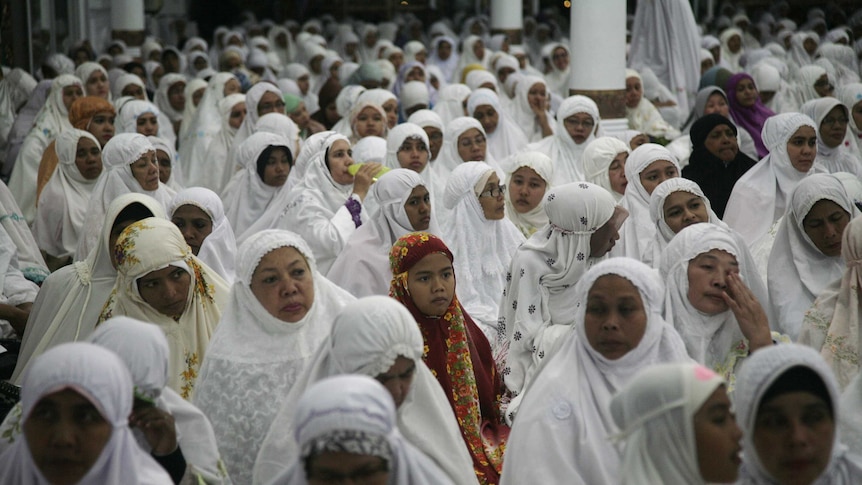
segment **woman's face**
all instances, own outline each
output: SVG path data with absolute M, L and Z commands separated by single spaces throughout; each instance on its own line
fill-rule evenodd
M 527 99 L 530 106 L 533 107 L 545 109 L 545 105 L 547 100 L 547 91 L 545 85 L 541 83 L 537 83 L 531 86 L 527 94 Z
M 107 99 L 110 91 L 108 80 L 104 72 L 103 71 L 96 69 L 89 77 L 86 82 L 86 86 L 87 96 L 95 96 Z
M 279 113 L 284 114 L 285 104 L 281 97 L 277 94 L 271 91 L 266 91 L 261 97 L 257 105 L 257 112 L 259 117 L 269 113 Z
M 451 56 L 452 50 L 452 46 L 449 42 L 443 41 L 439 41 L 437 48 L 437 55 L 440 59 L 445 61 Z
M 856 127 L 858 128 L 862 128 L 862 101 L 859 101 L 852 107 L 851 114 Z
M 441 253 L 433 253 L 424 257 L 409 270 L 407 281 L 408 292 L 416 308 L 425 316 L 438 317 L 445 314 L 455 294 L 455 276 L 453 267 L 447 256 Z
M 791 165 L 799 172 L 806 173 L 812 168 L 817 152 L 817 138 L 814 129 L 809 126 L 801 126 L 790 138 L 786 146 Z
M 241 126 L 247 114 L 247 109 L 245 101 L 241 101 L 233 106 L 230 113 L 228 122 L 230 127 L 237 129 Z
M 563 71 L 569 67 L 569 56 L 568 51 L 562 47 L 558 47 L 553 50 L 552 56 L 552 61 L 555 68 L 559 71 Z
M 645 134 L 640 134 L 633 137 L 630 141 L 630 145 L 631 151 L 642 145 L 649 142 L 649 137 Z
M 410 196 L 403 206 L 411 226 L 414 231 L 425 231 L 429 228 L 431 213 L 431 209 L 430 194 L 424 186 L 420 185 L 412 189 Z
M 722 161 L 726 163 L 732 162 L 736 157 L 739 151 L 736 136 L 729 125 L 721 124 L 714 127 L 707 136 L 703 144 L 707 150 Z
M 103 147 L 115 134 L 115 115 L 107 110 L 103 112 L 97 112 L 91 119 L 86 128 L 86 130 L 95 136 Z
M 401 168 L 409 169 L 419 173 L 423 171 L 427 165 L 429 156 L 428 148 L 423 140 L 419 138 L 406 138 L 397 152 L 397 158 Z
M 735 256 L 722 250 L 713 249 L 695 257 L 689 261 L 687 272 L 689 289 L 687 295 L 689 301 L 695 309 L 708 315 L 715 315 L 728 310 L 728 306 L 724 298 L 727 286 L 727 278 L 730 273 L 739 273 L 739 266 Z
M 606 359 L 617 360 L 638 346 L 645 332 L 647 323 L 647 315 L 639 291 L 629 280 L 617 275 L 605 275 L 597 279 L 588 293 L 584 321 L 585 331 L 589 345 Z
M 129 96 L 141 100 L 145 100 L 145 94 L 144 89 L 140 86 L 136 84 L 130 83 L 123 88 L 121 92 L 122 96 Z
M 136 120 L 136 129 L 137 133 L 147 136 L 157 136 L 159 127 L 158 124 L 158 120 L 155 114 L 150 112 L 140 114 Z
M 396 406 L 396 409 L 402 405 L 408 394 L 415 374 L 416 368 L 415 362 L 412 359 L 399 355 L 391 367 L 385 372 L 376 376 L 375 379 L 381 383 L 392 396 Z
M 637 107 L 643 95 L 643 89 L 641 80 L 633 76 L 626 79 L 626 90 L 625 99 L 626 107 L 633 109 Z
M 78 142 L 76 152 L 75 164 L 77 169 L 86 180 L 93 180 L 99 177 L 103 168 L 101 158 L 101 151 L 99 146 L 89 138 L 85 137 L 81 137 Z
M 403 53 L 395 51 L 389 55 L 388 59 L 392 64 L 396 71 L 396 73 L 404 61 Z
M 296 82 L 303 96 L 306 95 L 310 86 L 310 79 L 309 75 L 303 75 L 296 79 Z
M 813 86 L 816 93 L 821 97 L 825 97 L 832 96 L 833 90 L 834 92 L 834 87 L 829 81 L 827 74 L 823 74 L 816 80 Z
M 485 50 L 484 43 L 480 40 L 476 40 L 473 45 L 472 49 L 477 59 L 482 60 L 485 54 Z
M 758 93 L 753 81 L 748 78 L 743 78 L 737 85 L 735 89 L 735 93 L 737 101 L 742 107 L 749 107 L 754 105 L 758 98 Z
M 701 67 L 700 72 L 701 76 L 715 65 L 715 64 L 712 58 L 708 58 L 701 61 Z
M 344 482 L 344 477 L 361 477 L 362 485 L 386 485 L 389 481 L 389 466 L 383 458 L 371 455 L 364 455 L 337 451 L 324 451 L 310 458 L 306 474 L 306 479 L 309 485 L 325 485 Z M 357 482 L 361 481 L 352 478 L 350 482 Z
M 703 115 L 715 113 L 720 114 L 726 118 L 729 118 L 729 106 L 724 96 L 717 92 L 710 95 L 707 100 L 704 110 Z
M 803 220 L 803 228 L 805 233 L 820 252 L 827 256 L 835 257 L 841 255 L 842 241 L 842 236 L 845 229 L 850 220 L 850 215 L 839 205 L 829 199 L 821 199 L 814 204 Z
M 313 276 L 305 257 L 293 247 L 285 246 L 273 250 L 262 257 L 252 276 L 250 287 L 252 292 L 258 301 L 270 315 L 284 322 L 293 323 L 299 322 L 308 313 L 314 302 L 314 291 Z
M 172 160 L 170 154 L 160 149 L 156 149 L 156 156 L 159 166 L 159 178 L 162 183 L 165 184 L 169 182 L 172 172 Z
M 731 410 L 731 403 L 727 395 L 725 386 L 721 385 L 716 389 L 693 416 L 693 422 L 699 470 L 702 479 L 709 483 L 734 483 L 738 477 L 738 469 L 741 462 L 740 458 L 742 433 Z
M 189 291 L 192 281 L 191 276 L 185 269 L 170 265 L 165 268 L 151 272 L 137 280 L 137 288 L 142 299 L 155 310 L 164 315 L 174 318 L 181 316 L 186 308 L 189 297 Z
M 192 97 L 192 102 L 196 108 L 199 104 L 206 90 L 206 87 L 202 87 L 193 92 Z
M 803 42 L 803 47 L 808 55 L 814 55 L 818 46 L 817 42 L 810 38 L 806 38 Z
M 657 160 L 646 167 L 639 175 L 640 180 L 647 193 L 651 195 L 654 189 L 662 182 L 671 178 L 675 178 L 679 177 L 679 173 L 675 165 L 671 162 L 667 160 Z
M 527 213 L 539 206 L 545 194 L 547 187 L 547 182 L 530 167 L 522 166 L 512 173 L 509 182 L 509 196 L 513 206 L 518 213 Z
M 153 191 L 158 189 L 159 185 L 159 167 L 155 151 L 150 151 L 141 156 L 138 160 L 134 162 L 130 165 L 132 174 L 135 179 L 145 191 Z
M 391 99 L 382 105 L 383 108 L 387 116 L 388 128 L 391 129 L 395 127 L 397 123 L 398 119 L 398 104 L 397 100 Z
M 354 177 L 347 171 L 349 166 L 353 164 L 352 153 L 349 143 L 344 140 L 336 140 L 329 149 L 328 158 L 329 169 L 334 181 L 339 184 L 344 185 L 352 184 Z
M 495 173 L 491 175 L 482 192 L 478 197 L 485 219 L 490 220 L 499 220 L 505 218 L 505 203 L 504 192 L 505 186 L 500 185 L 499 177 Z
M 213 223 L 209 215 L 199 207 L 191 204 L 185 204 L 178 207 L 174 212 L 171 219 L 183 235 L 186 242 L 190 247 L 194 255 L 198 255 L 201 247 L 206 238 L 212 233 L 213 227 Z
M 473 117 L 481 123 L 486 133 L 490 135 L 495 131 L 499 121 L 499 117 L 498 113 L 494 107 L 490 105 L 478 105 L 473 113 Z
M 289 116 L 297 125 L 300 130 L 305 130 L 309 124 L 310 120 L 310 117 L 304 102 L 300 102 L 299 106 L 295 109 L 293 113 L 289 114 Z
M 405 79 L 405 83 L 412 81 L 418 81 L 425 82 L 425 73 L 420 66 L 415 66 L 406 74 Z
M 436 160 L 443 143 L 443 134 L 441 130 L 435 127 L 429 127 L 431 126 L 423 128 L 428 136 L 429 140 L 431 155 L 431 160 Z
M 357 136 L 360 138 L 371 136 L 383 137 L 386 129 L 386 121 L 383 115 L 373 107 L 369 106 L 362 109 L 357 116 L 354 124 Z
M 847 112 L 843 105 L 838 105 L 831 109 L 821 123 L 819 131 L 820 137 L 826 146 L 833 148 L 837 147 L 842 144 L 847 131 L 847 127 L 849 120 Z
M 223 95 L 224 97 L 241 92 L 241 86 L 238 80 L 234 78 L 230 78 L 224 85 L 223 90 Z
M 612 190 L 619 194 L 623 195 L 628 184 L 625 174 L 625 166 L 628 155 L 628 152 L 619 152 L 614 158 L 609 167 L 608 175 Z
M 569 135 L 575 143 L 579 145 L 585 142 L 592 132 L 595 126 L 595 121 L 592 116 L 586 113 L 576 113 L 564 119 L 564 125 Z
M 287 149 L 282 147 L 278 147 L 270 151 L 269 157 L 265 166 L 262 180 L 264 184 L 273 187 L 279 187 L 283 186 L 287 179 L 291 169 L 292 158 L 290 156 Z
M 476 161 L 484 161 L 486 152 L 487 141 L 485 136 L 476 128 L 470 128 L 458 137 L 457 147 L 459 156 L 463 162 Z
M 728 50 L 734 54 L 738 53 L 742 46 L 742 42 L 739 35 L 732 35 L 727 42 Z
M 153 71 L 151 75 L 153 83 L 154 86 L 158 86 L 159 83 L 162 77 L 164 76 L 165 72 L 164 68 L 161 66 L 157 66 Z
M 677 191 L 667 196 L 664 201 L 663 212 L 665 222 L 675 235 L 684 228 L 697 223 L 708 222 L 709 216 L 707 207 L 703 199 L 699 196 L 690 192 L 684 191 Z
M 50 484 L 76 484 L 84 477 L 100 456 L 112 433 L 112 426 L 100 413 L 95 405 L 79 393 L 69 388 L 42 396 L 35 405 L 23 425 L 23 431 L 29 451 L 36 466 Z
M 778 396 L 760 404 L 755 420 L 753 434 L 753 443 L 759 459 L 768 474 L 780 483 L 811 484 L 823 473 L 829 463 L 835 436 L 835 424 L 831 407 L 821 398 L 807 392 L 790 392 Z
M 80 85 L 74 84 L 62 88 L 62 101 L 67 111 L 69 110 L 73 102 L 84 95 L 82 87 Z
M 183 112 L 185 105 L 185 97 L 184 92 L 186 84 L 184 81 L 179 81 L 171 85 L 168 90 L 168 100 L 171 108 L 179 112 Z

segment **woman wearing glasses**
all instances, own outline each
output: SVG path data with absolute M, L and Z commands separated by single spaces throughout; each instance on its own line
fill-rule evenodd
M 862 162 L 854 152 L 856 147 L 850 144 L 848 127 L 849 119 L 849 110 L 840 100 L 830 97 L 825 97 L 809 101 L 802 105 L 800 111 L 814 120 L 817 128 L 817 154 L 815 160 L 815 167 L 829 173 L 848 172 L 859 176 L 862 171 Z
M 554 135 L 530 145 L 529 149 L 543 153 L 555 161 L 555 178 L 553 182 L 557 185 L 578 181 L 586 180 L 582 156 L 587 146 L 596 138 L 601 120 L 598 108 L 595 102 L 586 96 L 576 95 L 565 99 L 558 109 Z

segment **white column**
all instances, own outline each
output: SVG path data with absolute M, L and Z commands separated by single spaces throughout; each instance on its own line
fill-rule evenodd
M 145 25 L 144 0 L 113 0 L 111 3 L 111 19 L 112 37 L 121 39 L 125 41 L 129 48 L 129 53 L 134 56 L 141 55 L 140 48 L 143 42 Z
M 571 62 L 570 93 L 588 95 L 599 105 L 604 131 L 608 134 L 615 134 L 626 130 L 628 126 L 625 114 L 626 23 L 626 0 L 578 0 L 573 2 L 570 11 L 570 38 Z
M 491 0 L 491 25 L 492 33 L 505 33 L 509 35 L 509 44 L 520 44 L 523 26 L 523 5 L 522 0 Z

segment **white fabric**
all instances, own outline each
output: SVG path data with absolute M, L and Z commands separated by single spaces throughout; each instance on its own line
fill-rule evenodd
M 860 212 L 847 195 L 843 186 L 837 178 L 828 174 L 814 174 L 801 181 L 791 194 L 786 213 L 779 226 L 772 251 L 769 258 L 768 275 L 769 294 L 780 331 L 788 335 L 795 341 L 799 335 L 804 312 L 810 308 L 817 296 L 831 283 L 842 276 L 845 266 L 841 256 L 825 256 L 815 245 L 804 231 L 803 221 L 815 203 L 821 200 L 832 201 L 845 210 L 851 220 Z
M 497 112 L 498 122 L 494 131 L 487 135 L 487 149 L 495 160 L 502 161 L 524 149 L 528 142 L 527 138 L 522 130 L 509 115 L 501 104 L 500 99 L 494 91 L 484 88 L 479 88 L 468 97 L 467 110 L 469 115 L 473 117 L 477 107 L 489 105 Z
M 225 214 L 221 198 L 215 193 L 208 189 L 200 187 L 191 187 L 178 192 L 172 200 L 169 209 L 171 216 L 180 207 L 184 205 L 192 205 L 204 211 L 209 217 L 212 223 L 212 231 L 203 242 L 200 247 L 197 257 L 222 277 L 227 284 L 232 284 L 235 277 L 235 261 L 237 248 L 234 232 Z
M 818 375 L 828 391 L 832 405 L 831 414 L 836 427 L 832 444 L 832 454 L 824 472 L 814 482 L 834 485 L 857 484 L 862 478 L 862 464 L 857 457 L 848 453 L 846 448 L 840 441 L 840 432 L 838 425 L 846 411 L 839 407 L 839 394 L 835 380 L 828 367 L 818 353 L 811 348 L 795 344 L 783 344 L 762 349 L 754 353 L 742 368 L 738 376 L 736 389 L 734 393 L 734 407 L 739 425 L 743 432 L 743 464 L 740 469 L 740 479 L 738 483 L 743 485 L 768 484 L 776 483 L 764 468 L 757 454 L 753 439 L 757 411 L 762 403 L 762 397 L 782 374 L 793 367 L 800 366 L 810 369 Z
M 721 44 L 720 55 L 720 65 L 734 73 L 742 72 L 743 70 L 740 61 L 746 51 L 741 47 L 743 39 L 743 32 L 738 28 L 734 27 L 730 27 L 721 32 L 719 39 Z M 740 43 L 740 49 L 735 53 L 731 52 L 729 48 L 729 40 L 735 36 L 739 37 Z
M 184 90 L 184 96 L 186 100 L 185 106 L 182 115 L 182 123 L 178 135 L 178 139 L 180 144 L 186 143 L 187 138 L 193 124 L 193 120 L 200 104 L 202 97 L 199 101 L 199 105 L 195 105 L 193 99 L 195 92 L 203 88 L 205 89 L 208 85 L 206 81 L 202 79 L 195 78 L 188 81 Z
M 783 216 L 789 200 L 790 194 L 799 182 L 810 173 L 816 173 L 813 169 L 806 173 L 798 172 L 791 164 L 787 150 L 787 143 L 800 127 L 808 126 L 817 131 L 814 121 L 807 116 L 797 113 L 784 113 L 768 118 L 764 125 L 762 136 L 765 144 L 770 153 L 738 179 L 730 195 L 723 219 L 725 223 L 743 236 L 750 248 L 762 237 L 767 235 L 774 223 Z
M 55 257 L 65 258 L 74 254 L 83 227 L 90 196 L 98 179 L 86 180 L 75 164 L 79 139 L 86 138 L 93 142 L 96 148 L 100 147 L 98 140 L 89 132 L 72 128 L 63 132 L 57 138 L 54 147 L 58 157 L 59 165 L 41 193 L 32 232 L 40 249 Z M 88 150 L 87 158 L 91 157 Z
M 366 376 L 349 375 L 328 378 L 311 386 L 298 402 L 296 413 L 296 430 L 293 437 L 298 449 L 315 439 L 336 431 L 353 430 L 385 438 L 392 455 L 388 463 L 389 477 L 388 483 L 394 485 L 448 485 L 454 483 L 436 464 L 402 436 L 396 425 L 396 414 L 393 401 L 381 384 Z M 293 460 L 288 469 L 269 483 L 275 485 L 307 485 L 305 461 L 301 456 Z
M 854 107 L 862 101 L 862 83 L 849 84 L 837 89 L 836 96 L 840 101 L 852 111 Z M 856 121 L 852 114 L 849 118 L 848 128 L 850 132 L 851 142 L 856 147 L 857 153 L 862 154 L 862 127 Z
M 115 483 L 130 484 L 151 484 L 168 485 L 173 483 L 167 473 L 137 444 L 128 424 L 128 417 L 132 410 L 132 386 L 131 377 L 123 362 L 112 352 L 91 344 L 81 343 L 67 343 L 48 351 L 38 359 L 27 374 L 22 391 L 22 421 L 26 421 L 41 398 L 49 394 L 66 389 L 71 389 L 88 399 L 112 428 L 110 437 L 95 462 L 78 484 L 83 485 Z M 25 485 L 40 485 L 48 483 L 37 467 L 30 452 L 25 435 L 0 457 L 0 483 Z
M 547 85 L 543 78 L 536 76 L 525 75 L 518 83 L 515 89 L 515 93 L 513 105 L 514 111 L 512 115 L 517 124 L 524 132 L 530 142 L 539 142 L 544 136 L 536 115 L 531 108 L 528 99 L 528 94 L 531 88 L 538 84 L 544 85 L 547 91 Z M 545 112 L 549 123 L 553 129 L 552 116 L 549 112 Z
M 817 127 L 817 155 L 815 161 L 818 169 L 827 173 L 848 172 L 858 176 L 862 174 L 862 163 L 855 149 L 855 144 L 851 149 L 849 137 L 851 131 L 848 129 L 844 139 L 837 147 L 830 147 L 825 144 L 820 133 L 820 128 L 832 109 L 839 107 L 843 108 L 843 117 L 852 118 L 847 106 L 837 99 L 830 97 L 807 101 L 800 107 L 800 111 L 814 120 Z
M 29 315 L 16 367 L 10 380 L 19 386 L 32 359 L 47 349 L 61 343 L 81 340 L 89 336 L 95 327 L 100 313 L 115 283 L 117 274 L 110 257 L 113 248 L 109 247 L 110 233 L 118 215 L 128 206 L 137 203 L 150 212 L 153 217 L 165 218 L 164 208 L 157 201 L 143 194 L 131 193 L 119 196 L 108 206 L 96 244 L 87 257 L 52 273 L 43 283 Z
M 252 469 L 260 446 L 276 414 L 289 390 L 314 357 L 316 350 L 330 332 L 334 318 L 345 304 L 354 298 L 318 273 L 311 251 L 301 237 L 287 231 L 269 230 L 256 233 L 240 246 L 237 263 L 238 273 L 232 288 L 229 302 L 209 347 L 201 369 L 193 402 L 205 413 L 212 423 L 229 474 L 236 483 L 251 484 Z M 258 302 L 250 287 L 252 276 L 261 259 L 271 251 L 283 247 L 292 247 L 304 256 L 309 266 L 314 288 L 314 300 L 306 315 L 299 322 L 289 323 L 275 318 Z
M 288 147 L 290 151 L 292 160 L 296 160 L 300 147 L 300 132 L 299 128 L 293 120 L 285 114 L 277 112 L 272 112 L 264 115 L 259 118 L 256 127 L 256 132 L 265 132 L 277 134 L 287 139 L 289 143 Z M 236 164 L 234 168 L 239 171 L 240 165 Z
M 554 183 L 558 185 L 586 180 L 582 156 L 585 149 L 595 138 L 599 132 L 601 120 L 596 103 L 586 96 L 576 95 L 566 98 L 562 103 L 557 112 L 555 133 L 539 142 L 529 145 L 528 149 L 542 152 L 551 158 L 556 166 Z M 592 119 L 594 126 L 588 138 L 578 145 L 569 134 L 565 126 L 565 119 L 579 113 L 588 114 Z
M 575 327 L 564 338 L 555 354 L 545 361 L 540 374 L 528 389 L 508 440 L 501 485 L 532 483 L 565 483 L 581 485 L 619 483 L 621 454 L 608 439 L 608 435 L 619 431 L 611 416 L 610 403 L 613 395 L 632 380 L 637 369 L 664 362 L 688 362 L 684 344 L 675 330 L 661 316 L 663 285 L 656 271 L 639 262 L 626 258 L 612 258 L 591 268 L 568 293 L 577 307 L 574 316 Z M 640 294 L 647 320 L 645 333 L 636 347 L 615 361 L 605 358 L 588 344 L 584 324 L 584 319 L 588 293 L 598 278 L 609 274 L 618 275 L 630 281 Z
M 178 156 L 173 144 L 162 138 L 155 136 L 149 136 L 147 137 L 157 152 L 161 151 L 167 155 L 171 164 L 171 169 L 168 181 L 164 184 L 174 191 L 178 191 L 184 189 L 184 175 L 182 172 L 182 168 L 178 162 Z M 162 169 L 161 164 L 159 164 L 160 176 Z
M 390 131 L 386 137 L 387 143 L 384 165 L 392 169 L 401 168 L 401 164 L 398 160 L 398 152 L 400 148 L 407 139 L 419 139 L 424 145 L 428 154 L 428 161 L 423 169 L 419 174 L 423 184 L 431 196 L 431 203 L 435 210 L 440 207 L 443 194 L 443 190 L 434 178 L 434 172 L 431 163 L 430 141 L 424 129 L 420 126 L 410 122 L 406 122 L 398 125 Z M 359 142 L 354 148 L 354 154 L 356 162 L 361 162 L 366 160 L 359 159 L 357 154 Z
M 165 211 L 176 192 L 159 181 L 159 188 L 153 191 L 145 191 L 132 174 L 131 165 L 147 153 L 156 151 L 146 136 L 135 133 L 122 133 L 114 136 L 103 148 L 102 154 L 103 170 L 91 194 L 83 227 L 82 237 L 80 237 L 75 255 L 76 260 L 83 260 L 95 246 L 108 207 L 114 199 L 123 194 L 131 192 L 140 193 L 155 198 Z
M 850 452 L 856 455 L 862 454 L 862 373 L 857 373 L 844 390 L 841 396 L 839 406 L 842 412 L 839 418 L 837 426 L 841 431 L 841 442 L 847 446 Z
M 260 117 L 258 114 L 258 104 L 265 93 L 274 93 L 283 104 L 283 94 L 277 86 L 268 82 L 259 82 L 250 88 L 246 94 L 246 103 L 247 113 L 241 125 L 234 136 L 234 142 L 228 156 L 228 162 L 233 161 L 238 153 L 240 145 L 253 134 L 257 131 L 256 126 Z M 281 108 L 282 115 L 285 108 Z
M 119 107 L 116 122 L 116 133 L 137 133 L 137 118 L 143 114 L 148 113 L 154 114 L 158 120 L 160 112 L 156 105 L 146 100 L 133 99 L 129 99 Z
M 219 194 L 236 171 L 235 161 L 228 158 L 234 143 L 234 136 L 238 130 L 230 125 L 230 116 L 234 107 L 246 101 L 246 95 L 236 93 L 223 98 L 218 104 L 218 112 L 221 123 L 219 130 L 215 133 L 203 159 L 204 163 L 185 165 L 190 172 L 185 176 L 188 186 L 205 187 Z
M 442 196 L 451 174 L 456 168 L 467 161 L 463 160 L 458 152 L 458 139 L 467 131 L 474 128 L 478 130 L 482 136 L 487 137 L 483 127 L 475 118 L 463 116 L 446 123 L 443 144 L 437 158 L 432 166 L 434 187 L 433 193 L 438 194 L 438 198 Z M 496 170 L 498 166 L 496 161 L 491 155 L 486 146 L 484 162 Z M 438 211 L 441 221 L 449 209 L 439 204 L 436 206 L 444 210 Z M 497 170 L 498 174 L 502 179 L 503 174 L 502 170 Z
M 545 76 L 549 90 L 564 98 L 568 96 L 572 65 L 571 63 L 563 70 L 559 70 L 554 62 L 553 58 L 554 52 L 559 48 L 563 48 L 569 55 L 569 48 L 564 44 L 560 43 L 550 44 L 548 50 L 550 65 L 550 71 Z
M 625 439 L 620 484 L 629 485 L 652 483 L 706 485 L 700 471 L 698 457 L 700 453 L 709 453 L 703 445 L 699 451 L 695 430 L 694 417 L 716 389 L 727 384 L 721 377 L 699 365 L 690 363 L 655 364 L 637 373 L 632 382 L 621 390 L 611 401 L 610 410 L 615 423 L 622 431 L 620 438 Z
M 629 145 L 618 138 L 610 137 L 598 137 L 588 144 L 584 150 L 581 159 L 584 171 L 584 179 L 588 182 L 601 186 L 613 195 L 616 201 L 620 201 L 624 195 L 613 190 L 609 176 L 609 169 L 614 159 L 618 154 L 623 153 L 629 154 L 631 150 Z
M 185 137 L 179 140 L 180 152 L 180 160 L 183 166 L 183 172 L 191 175 L 197 172 L 192 167 L 209 164 L 205 158 L 208 148 L 218 133 L 223 119 L 220 115 L 219 102 L 225 98 L 224 91 L 225 84 L 231 80 L 238 79 L 232 73 L 220 72 L 211 77 L 203 96 L 200 101 L 192 119 L 184 119 L 186 133 Z
M 658 110 L 646 96 L 643 96 L 635 108 L 630 108 L 626 105 L 626 116 L 629 122 L 629 129 L 640 131 L 646 134 L 657 137 L 661 137 L 672 140 L 680 136 L 679 130 L 672 126 L 666 121 L 662 117 Z M 630 78 L 635 77 L 642 82 L 642 78 L 638 72 L 631 69 L 626 69 L 626 78 Z
M 40 284 L 48 276 L 49 271 L 20 209 L 16 203 L 11 192 L 5 183 L 0 182 L 0 223 L 14 243 L 17 249 L 18 259 L 18 267 L 27 279 Z
M 800 106 L 808 101 L 820 98 L 820 94 L 815 90 L 814 85 L 820 77 L 827 74 L 826 70 L 821 66 L 810 64 L 812 65 L 805 65 L 798 70 L 796 77 L 796 95 L 797 101 Z
M 14 242 L 5 230 L 0 227 L 0 303 L 11 306 L 17 306 L 34 301 L 40 288 L 31 281 L 27 280 L 18 268 L 17 251 Z M 8 321 L 0 319 L 0 334 L 4 338 L 14 338 L 16 334 Z
M 254 483 L 266 483 L 289 467 L 298 457 L 300 451 L 294 439 L 297 401 L 316 383 L 331 376 L 343 374 L 357 374 L 374 377 L 387 372 L 399 355 L 415 363 L 414 377 L 403 402 L 397 409 L 397 428 L 408 441 L 428 456 L 457 484 L 477 484 L 471 458 L 462 438 L 455 416 L 441 387 L 422 359 L 423 340 L 417 324 L 405 307 L 392 298 L 381 296 L 371 296 L 346 305 L 335 319 L 331 333 L 322 344 L 316 357 L 290 390 L 263 443 L 255 464 Z
M 463 81 L 464 73 L 465 68 L 475 64 L 481 65 L 482 67 L 487 69 L 490 58 L 490 54 L 486 48 L 482 59 L 478 58 L 474 51 L 474 47 L 477 42 L 482 42 L 482 38 L 475 35 L 469 35 L 462 40 L 461 45 L 460 55 L 457 67 L 453 75 L 453 81 Z
M 545 199 L 544 194 L 539 204 L 528 212 L 522 213 L 517 211 L 512 201 L 513 197 L 518 196 L 511 187 L 510 182 L 514 173 L 521 168 L 531 168 L 545 183 L 545 195 L 554 184 L 554 165 L 551 159 L 542 153 L 526 151 L 518 154 L 508 163 L 509 167 L 507 178 L 504 182 L 507 187 L 505 211 L 507 217 L 519 230 L 527 238 L 548 223 L 548 216 L 545 209 Z
M 512 259 L 507 276 L 507 284 L 501 304 L 500 325 L 509 347 L 506 369 L 503 373 L 506 386 L 518 396 L 509 405 L 506 416 L 507 421 L 512 422 L 523 398 L 523 393 L 534 378 L 544 358 L 556 345 L 558 339 L 570 332 L 571 326 L 576 323 L 572 318 L 576 310 L 570 290 L 591 267 L 608 258 L 607 253 L 595 258 L 591 254 L 591 240 L 596 231 L 612 218 L 616 204 L 610 193 L 598 186 L 583 182 L 559 185 L 548 191 L 545 207 L 549 222 L 519 247 Z
M 154 103 L 165 116 L 172 122 L 183 120 L 183 112 L 173 108 L 170 103 L 168 92 L 172 86 L 178 83 L 186 84 L 186 79 L 184 75 L 175 73 L 167 73 L 160 79 L 158 89 L 154 97 Z M 186 102 L 191 103 L 192 99 L 187 99 Z
M 444 87 L 439 91 L 437 102 L 433 108 L 433 111 L 438 114 L 441 119 L 443 124 L 447 125 L 455 119 L 459 117 L 465 116 L 465 111 L 462 103 L 466 100 L 471 93 L 470 88 L 463 84 L 450 84 Z
M 29 73 L 20 68 L 15 68 L 0 81 L 0 161 L 6 164 L 6 156 L 7 144 L 11 141 L 10 137 L 12 128 L 19 112 L 35 90 L 37 82 Z

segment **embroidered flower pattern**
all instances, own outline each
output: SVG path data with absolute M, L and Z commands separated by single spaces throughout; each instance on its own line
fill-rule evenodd
M 556 260 L 552 258 L 548 258 L 547 260 L 546 258 L 546 262 L 549 266 L 553 266 L 556 262 Z
M 190 399 L 198 373 L 200 362 L 196 352 L 191 353 L 187 352 L 185 354 L 185 359 L 186 369 L 181 373 L 181 377 L 183 384 L 181 388 L 181 396 L 185 399 Z
M 588 223 L 588 219 L 586 217 L 582 216 L 581 218 L 580 216 L 580 221 L 582 225 L 587 225 Z
M 547 202 L 550 202 L 554 200 L 555 199 L 555 195 L 556 194 L 552 193 L 547 196 Z
M 532 315 L 533 314 L 534 314 L 536 310 L 536 306 L 531 304 L 528 308 L 528 313 Z
M 516 331 L 513 336 L 513 339 L 516 341 L 520 341 L 522 337 L 522 335 L 520 331 Z
M 576 255 L 576 259 L 579 261 L 583 261 L 585 258 L 585 257 L 584 253 L 580 252 Z
M 577 186 L 582 189 L 588 189 L 589 187 L 588 185 L 584 183 L 581 183 Z

